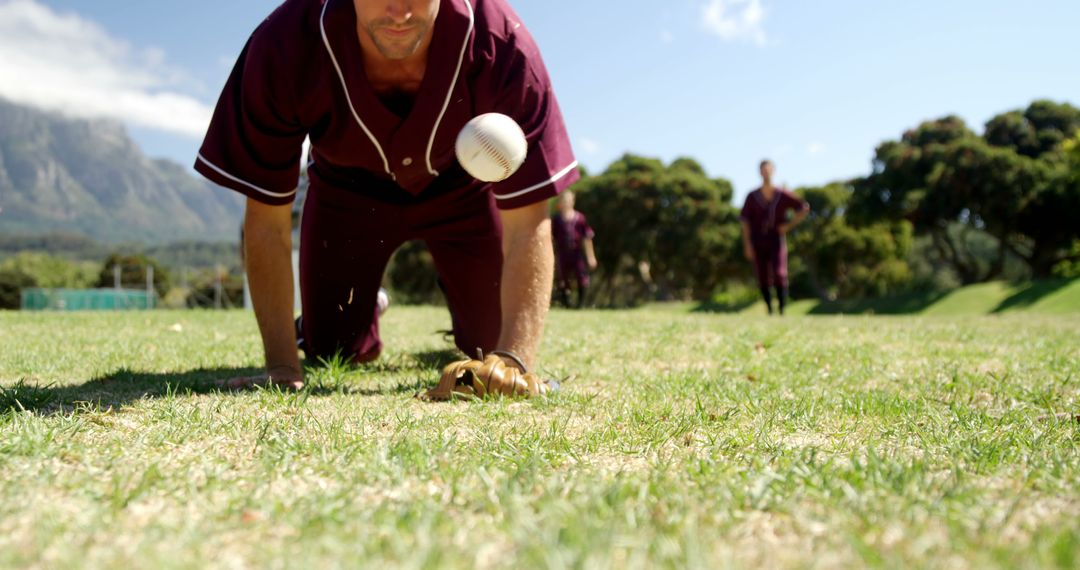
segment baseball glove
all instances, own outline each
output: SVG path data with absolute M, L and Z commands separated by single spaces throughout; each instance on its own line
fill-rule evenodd
M 532 397 L 544 395 L 559 388 L 556 382 L 542 379 L 527 370 L 520 358 L 510 352 L 494 351 L 481 360 L 471 359 L 451 363 L 445 367 L 438 386 L 418 396 L 425 401 L 446 401 L 458 396 L 479 398 L 492 397 Z M 512 360 L 517 366 L 507 365 L 502 357 Z

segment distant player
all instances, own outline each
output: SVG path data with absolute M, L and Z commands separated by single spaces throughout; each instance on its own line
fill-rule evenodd
M 195 167 L 212 181 L 246 195 L 245 264 L 266 358 L 266 371 L 257 377 L 232 379 L 226 384 L 234 389 L 269 383 L 293 389 L 304 386 L 297 345 L 312 359 L 341 355 L 353 362 L 373 361 L 382 352 L 377 304 L 379 287 L 387 262 L 398 247 L 410 240 L 423 240 L 430 251 L 449 306 L 455 343 L 472 358 L 498 350 L 514 354 L 531 367 L 545 323 L 554 264 L 547 202 L 579 177 L 559 107 L 536 43 L 506 0 L 285 0 L 252 34 L 223 90 Z M 508 115 L 523 129 L 528 145 L 527 158 L 516 174 L 498 183 L 483 183 L 466 174 L 455 158 L 454 143 L 461 129 L 472 118 L 487 111 Z M 291 259 L 291 214 L 305 137 L 311 139 L 310 183 L 300 228 L 301 319 L 294 322 Z
M 754 264 L 761 293 L 766 303 L 769 314 L 773 314 L 772 289 L 775 287 L 780 315 L 784 314 L 788 298 L 788 282 L 786 234 L 803 221 L 810 213 L 809 204 L 788 191 L 774 186 L 775 165 L 769 159 L 760 163 L 760 171 L 763 181 L 762 186 L 748 195 L 741 213 L 742 231 L 745 258 Z M 794 212 L 794 216 L 789 220 L 789 212 Z
M 589 272 L 597 267 L 593 243 L 594 233 L 583 214 L 575 210 L 575 194 L 568 190 L 560 195 L 557 202 L 557 211 L 552 217 L 552 233 L 556 255 L 556 292 L 559 300 L 565 307 L 570 307 L 570 291 L 573 284 L 577 284 L 577 308 L 583 308 L 590 282 Z

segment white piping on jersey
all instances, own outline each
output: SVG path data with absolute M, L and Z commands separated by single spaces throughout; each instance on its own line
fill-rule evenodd
M 230 180 L 269 196 L 277 198 L 284 198 L 292 196 L 296 193 L 296 189 L 285 193 L 280 193 L 269 191 L 250 183 L 230 174 L 221 168 L 208 161 L 200 152 L 196 158 L 217 173 Z
M 469 11 L 470 21 L 461 50 L 458 63 L 445 100 L 442 108 L 435 123 L 429 139 L 427 150 L 427 166 L 429 173 L 433 176 L 437 176 L 440 174 L 432 167 L 431 157 L 436 134 L 451 101 L 462 66 L 464 59 L 474 27 L 475 21 L 474 11 L 470 0 L 463 0 Z
M 353 105 L 343 73 L 341 68 L 332 49 L 325 30 L 324 20 L 326 11 L 332 0 L 326 0 L 323 7 L 320 17 L 320 29 L 323 41 L 343 88 L 349 108 L 354 118 L 361 128 L 371 141 L 376 148 L 383 162 L 385 171 L 392 179 L 396 180 L 396 176 L 390 168 L 387 157 L 378 141 L 362 120 Z
M 505 200 L 514 198 L 523 195 L 551 184 L 562 178 L 578 166 L 578 161 L 574 161 L 564 169 L 556 174 L 551 178 L 545 181 L 516 192 L 500 195 L 496 193 L 495 198 L 499 200 Z

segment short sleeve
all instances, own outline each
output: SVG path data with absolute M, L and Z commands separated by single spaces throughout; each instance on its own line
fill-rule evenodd
M 216 106 L 211 123 L 196 160 L 195 169 L 215 183 L 267 204 L 280 205 L 291 203 L 295 196 L 298 183 L 303 141 L 308 132 L 300 124 L 292 82 L 279 54 L 281 44 L 275 44 L 265 21 L 249 40 L 230 75 Z
M 493 88 L 497 89 L 494 111 L 510 116 L 523 128 L 528 144 L 528 152 L 524 163 L 514 175 L 492 186 L 497 206 L 501 209 L 514 209 L 550 199 L 578 180 L 580 176 L 561 112 L 547 72 L 535 43 L 522 29 L 515 35 L 516 43 L 503 65 L 500 81 Z

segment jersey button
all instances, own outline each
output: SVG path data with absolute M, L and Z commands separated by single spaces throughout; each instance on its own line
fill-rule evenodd
M 411 157 L 407 157 L 402 160 L 402 164 L 407 167 L 411 165 L 413 163 L 413 159 Z

